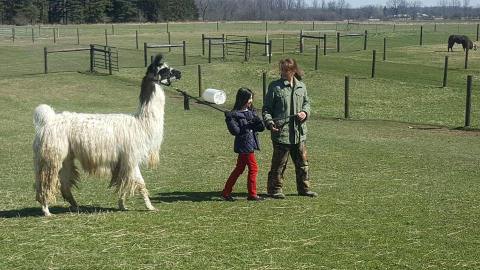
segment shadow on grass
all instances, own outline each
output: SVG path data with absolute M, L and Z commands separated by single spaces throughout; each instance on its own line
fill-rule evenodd
M 61 207 L 49 207 L 50 212 L 55 215 L 56 214 L 72 213 L 81 214 L 90 214 L 110 212 L 115 212 L 121 210 L 114 208 L 107 208 L 95 206 L 80 206 L 78 210 L 74 210 L 68 207 Z M 17 209 L 0 211 L 0 218 L 12 218 L 33 217 L 39 217 L 44 216 L 42 210 L 41 212 L 41 207 L 31 207 L 29 208 Z
M 209 192 L 188 192 L 176 191 L 174 192 L 158 193 L 154 196 L 150 197 L 152 201 L 156 203 L 165 202 L 170 203 L 168 202 L 187 201 L 192 202 L 215 201 L 222 201 L 221 195 L 221 191 Z M 240 198 L 245 198 L 249 195 L 246 193 L 233 193 L 232 196 Z

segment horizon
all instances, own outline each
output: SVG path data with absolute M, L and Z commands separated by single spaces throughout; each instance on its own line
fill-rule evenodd
M 345 0 L 345 2 L 349 4 L 351 8 L 358 8 L 370 5 L 379 6 L 386 6 L 387 1 L 389 0 Z M 420 0 L 421 4 L 421 7 L 428 7 L 439 6 L 438 2 L 441 0 Z M 480 3 L 472 3 L 475 1 L 471 1 L 470 3 L 470 7 L 480 7 Z M 310 1 L 310 3 L 314 1 L 312 0 L 308 0 Z M 321 3 L 321 0 L 318 1 Z M 324 1 L 327 2 L 329 1 Z

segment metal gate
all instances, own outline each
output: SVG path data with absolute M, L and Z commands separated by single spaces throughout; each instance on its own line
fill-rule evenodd
M 225 51 L 226 55 L 230 55 L 243 56 L 245 55 L 245 42 L 247 42 L 248 38 L 248 36 L 235 35 L 226 35 L 226 40 Z M 249 58 L 250 56 L 250 44 L 247 44 L 247 54 Z M 233 42 L 233 43 L 229 43 L 229 42 Z
M 109 46 L 94 44 L 90 44 L 91 62 L 91 71 L 93 72 L 95 68 L 98 68 L 108 70 L 110 75 L 112 74 L 112 71 L 119 71 L 118 56 L 118 48 Z

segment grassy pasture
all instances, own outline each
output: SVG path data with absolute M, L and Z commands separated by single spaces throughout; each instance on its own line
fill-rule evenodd
M 163 50 L 170 64 L 183 71 L 183 79 L 173 86 L 197 93 L 197 64 L 202 65 L 204 87 L 224 89 L 228 97 L 226 107 L 231 107 L 236 89 L 241 86 L 252 87 L 257 93 L 254 103 L 261 108 L 262 72 L 267 72 L 268 81 L 277 78 L 277 60 L 284 56 L 294 56 L 305 69 L 305 79 L 312 101 L 308 146 L 313 189 L 321 195 L 314 199 L 295 197 L 294 170 L 290 163 L 286 173 L 285 191 L 288 199 L 254 203 L 246 201 L 245 177 L 240 178 L 235 188 L 238 202 L 226 203 L 217 197 L 236 159 L 232 149 L 233 138 L 226 130 L 222 113 L 192 102 L 190 111 L 183 111 L 183 99 L 171 89 L 166 89 L 167 97 L 165 137 L 161 153 L 161 163 L 157 169 L 142 169 L 152 200 L 159 212 L 146 212 L 139 196 L 128 199 L 129 212 L 116 211 L 116 196 L 107 187 L 108 181 L 82 174 L 82 181 L 73 194 L 82 206 L 80 213 L 72 212 L 60 197 L 51 209 L 55 217 L 43 218 L 34 194 L 31 144 L 33 136 L 32 111 L 40 102 L 49 104 L 59 111 L 66 110 L 91 113 L 132 112 L 136 110 L 140 80 L 144 73 L 142 48 L 135 49 L 135 30 L 139 31 L 140 43 L 166 44 L 166 24 L 150 25 L 115 25 L 115 35 L 109 35 L 109 44 L 119 48 L 120 71 L 109 77 L 103 72 L 88 74 L 88 52 L 49 55 L 49 74 L 43 74 L 43 46 L 54 49 L 84 47 L 91 43 L 105 43 L 104 28 L 111 33 L 111 25 L 80 25 L 81 44 L 77 46 L 76 27 L 60 25 L 60 37 L 54 45 L 50 30 L 41 28 L 40 38 L 33 45 L 28 30 L 18 29 L 15 44 L 5 36 L 0 37 L 0 106 L 3 116 L 0 120 L 0 269 L 480 269 L 480 200 L 480 122 L 480 52 L 470 52 L 468 71 L 463 68 L 464 54 L 457 44 L 453 53 L 446 53 L 446 41 L 449 33 L 461 33 L 475 37 L 476 23 L 438 24 L 436 33 L 433 24 L 424 24 L 424 46 L 419 46 L 419 25 L 411 24 L 383 25 L 314 24 L 328 34 L 327 56 L 320 55 L 319 71 L 313 70 L 317 41 L 307 40 L 304 55 L 297 52 L 298 38 L 284 40 L 287 50 L 282 55 L 282 35 L 298 35 L 299 29 L 312 30 L 312 23 L 268 23 L 269 33 L 273 40 L 273 62 L 269 65 L 261 47 L 253 47 L 250 62 L 243 63 L 243 56 L 228 56 L 223 63 L 220 48 L 216 46 L 211 65 L 201 51 L 201 33 L 216 37 L 222 34 L 248 35 L 252 40 L 263 41 L 265 23 L 220 23 L 218 33 L 216 23 L 194 24 L 169 24 L 173 44 L 187 41 L 188 51 L 187 66 L 182 66 L 181 50 Z M 269 133 L 261 133 L 262 150 L 256 154 L 259 164 L 258 190 L 264 193 L 271 154 Z M 474 75 L 471 130 L 457 130 L 464 125 L 466 75 Z M 337 54 L 333 31 L 360 32 L 369 31 L 368 49 L 363 51 L 363 38 L 342 39 L 342 52 Z M 343 84 L 345 75 L 350 75 L 350 120 L 343 120 Z M 448 87 L 441 89 L 445 54 L 449 56 Z M 371 80 L 371 54 L 377 49 L 377 77 Z M 382 62 L 384 36 L 388 43 L 387 60 Z

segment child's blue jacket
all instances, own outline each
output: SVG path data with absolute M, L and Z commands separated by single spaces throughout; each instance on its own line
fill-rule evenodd
M 254 152 L 254 150 L 259 150 L 260 146 L 257 132 L 262 132 L 265 128 L 262 120 L 258 117 L 254 111 L 250 110 L 244 111 L 234 111 L 225 113 L 226 119 L 225 119 L 228 129 L 231 134 L 235 136 L 234 145 L 234 152 L 239 153 L 247 153 Z

